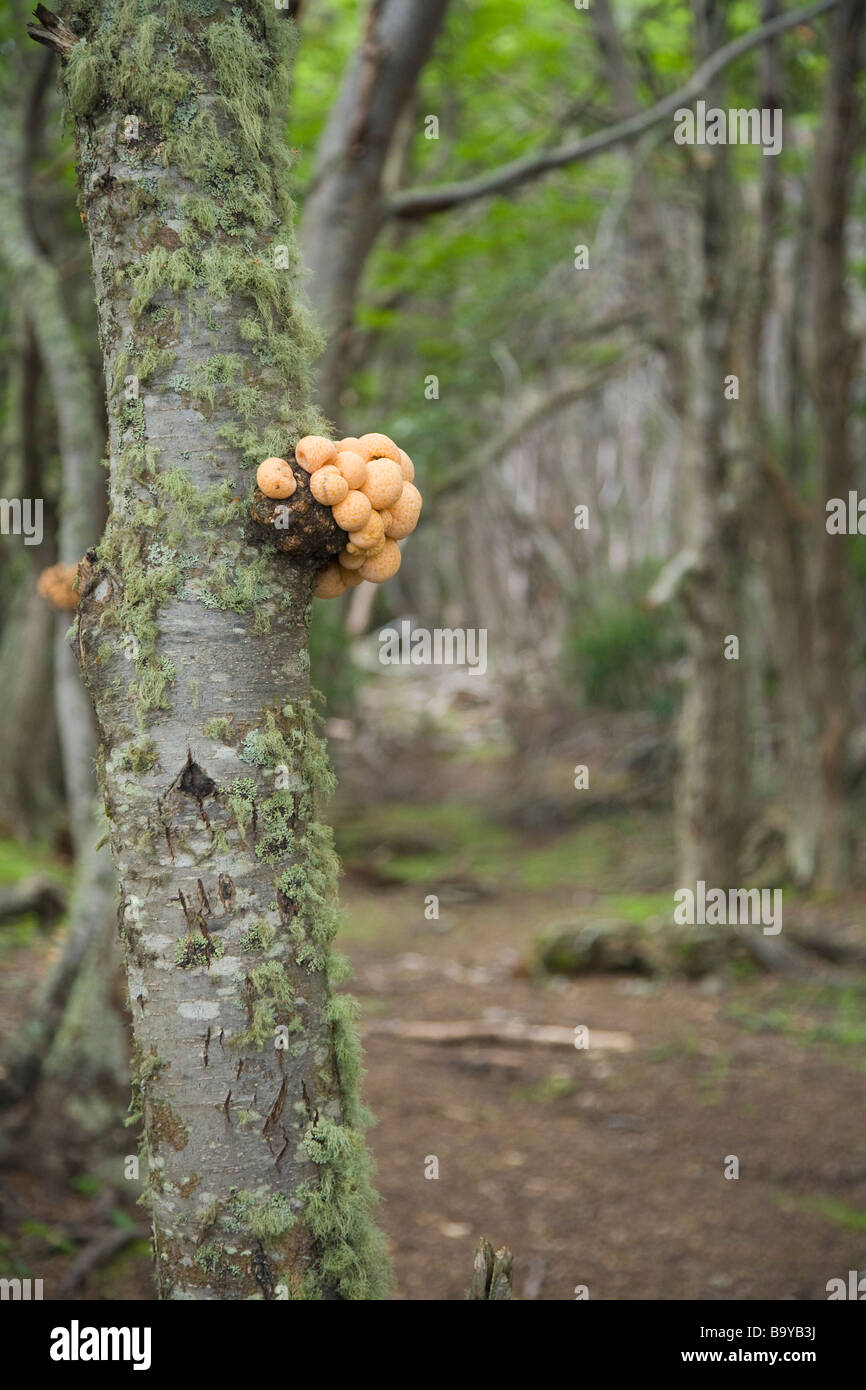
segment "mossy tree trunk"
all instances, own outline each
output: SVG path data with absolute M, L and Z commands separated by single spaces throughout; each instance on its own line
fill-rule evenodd
M 67 26 L 42 12 L 40 37 L 59 52 L 77 141 L 82 210 L 89 230 L 110 417 L 110 516 L 100 548 L 81 568 L 76 652 L 100 722 L 102 775 L 121 894 L 120 914 L 137 1056 L 134 1092 L 143 1115 L 160 1295 L 177 1299 L 361 1298 L 382 1296 L 388 1279 L 381 1238 L 369 1218 L 372 1191 L 357 1092 L 360 1066 L 350 1000 L 333 994 L 336 866 L 330 831 L 318 818 L 331 777 L 310 704 L 306 628 L 312 585 L 328 541 L 304 486 L 293 496 L 286 552 L 249 520 L 250 466 L 320 424 L 309 405 L 308 365 L 319 345 L 296 299 L 294 242 L 285 189 L 284 95 L 294 26 L 273 4 L 80 0 Z

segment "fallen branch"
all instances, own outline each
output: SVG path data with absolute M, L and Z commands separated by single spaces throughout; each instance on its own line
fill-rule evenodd
M 12 922 L 28 914 L 35 914 L 43 926 L 52 926 L 65 911 L 66 905 L 65 895 L 55 882 L 43 876 L 34 876 L 3 887 L 0 891 L 0 923 Z
M 137 1228 L 114 1228 L 97 1236 L 87 1244 L 66 1272 L 57 1289 L 57 1299 L 67 1298 L 92 1270 L 111 1259 L 132 1240 L 144 1238 L 145 1233 Z

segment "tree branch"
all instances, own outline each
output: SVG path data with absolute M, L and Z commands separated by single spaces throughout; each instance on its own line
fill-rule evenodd
M 78 37 L 61 19 L 42 4 L 38 4 L 34 12 L 37 23 L 28 23 L 27 32 L 30 38 L 47 47 L 65 59 L 80 42 Z
M 621 143 L 634 140 L 682 106 L 697 98 L 709 82 L 736 59 L 779 34 L 836 6 L 840 0 L 818 0 L 818 2 L 788 13 L 723 46 L 701 65 L 686 84 L 651 107 L 588 137 L 536 154 L 526 155 L 489 172 L 464 181 L 425 188 L 404 190 L 390 198 L 385 209 L 387 216 L 405 219 L 420 218 L 501 193 L 537 178 L 552 170 L 583 160 Z

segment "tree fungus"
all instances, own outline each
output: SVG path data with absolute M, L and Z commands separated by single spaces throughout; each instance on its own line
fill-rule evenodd
M 259 465 L 251 515 L 257 525 L 272 527 L 278 548 L 292 555 L 305 554 L 321 567 L 315 591 L 317 597 L 334 598 L 367 579 L 378 584 L 396 575 L 402 558 L 397 541 L 407 538 L 418 524 L 423 498 L 414 483 L 414 466 L 409 456 L 384 434 L 371 433 L 358 437 L 345 437 L 336 443 L 322 436 L 306 436 L 297 443 L 293 456 L 287 459 L 268 458 Z

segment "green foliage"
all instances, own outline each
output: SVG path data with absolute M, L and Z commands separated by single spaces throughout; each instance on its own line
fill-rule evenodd
M 647 572 L 643 567 L 629 575 L 620 585 L 610 586 L 591 608 L 578 603 L 564 643 L 563 676 L 591 704 L 619 710 L 650 708 L 663 715 L 673 712 L 677 689 L 676 664 L 684 652 L 683 629 L 678 611 L 668 605 L 651 612 L 640 602 L 649 585 Z

